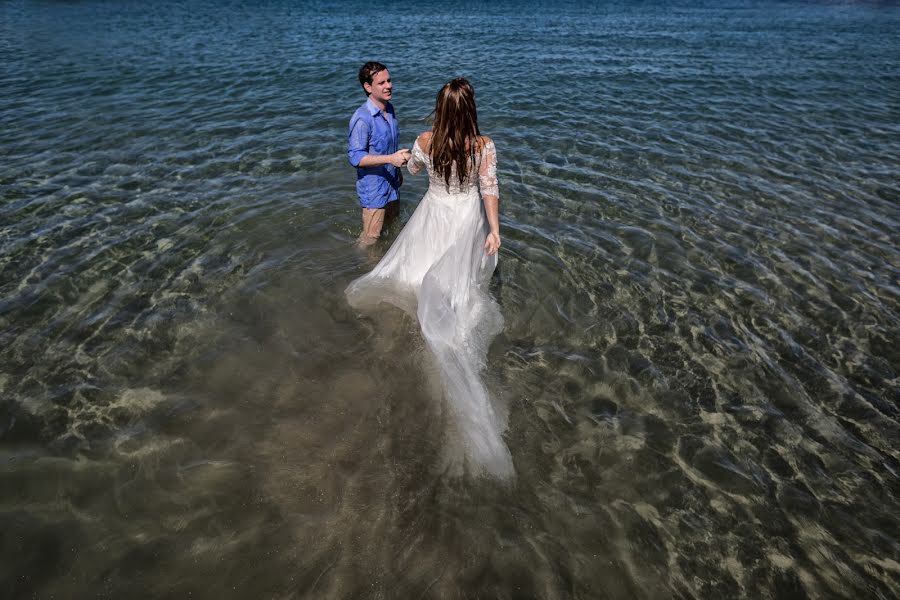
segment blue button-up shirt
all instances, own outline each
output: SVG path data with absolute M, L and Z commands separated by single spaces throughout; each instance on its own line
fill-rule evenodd
M 374 104 L 370 98 L 356 110 L 350 121 L 348 152 L 350 164 L 357 168 L 357 192 L 361 206 L 368 208 L 383 208 L 387 203 L 399 198 L 400 174 L 398 168 L 389 164 L 370 167 L 359 167 L 360 160 L 368 154 L 386 155 L 395 153 L 399 148 L 399 129 L 392 105 L 388 103 L 383 111 Z M 384 112 L 390 116 L 390 121 L 386 118 Z

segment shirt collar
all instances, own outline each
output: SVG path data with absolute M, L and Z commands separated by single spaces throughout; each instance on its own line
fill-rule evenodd
M 383 111 L 370 99 L 372 98 L 367 98 L 366 105 L 369 112 L 372 116 L 376 116 Z M 390 114 L 393 114 L 393 110 L 392 106 L 390 102 L 387 102 L 384 111 Z

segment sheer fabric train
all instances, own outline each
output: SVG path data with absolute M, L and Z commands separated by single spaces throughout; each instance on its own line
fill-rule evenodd
M 501 436 L 506 426 L 505 413 L 497 410 L 481 378 L 490 342 L 502 330 L 503 320 L 497 305 L 485 289 L 497 264 L 497 255 L 488 256 L 483 248 L 489 229 L 479 191 L 483 194 L 498 195 L 495 146 L 489 141 L 476 156 L 477 179 L 472 176 L 460 184 L 454 173 L 449 187 L 433 170 L 429 156 L 415 143 L 407 167 L 411 174 L 418 174 L 424 166 L 429 173 L 429 188 L 412 216 L 389 250 L 372 271 L 351 283 L 345 292 L 349 303 L 361 311 L 383 302 L 390 303 L 417 317 L 425 340 L 439 369 L 447 406 L 454 420 L 469 471 L 505 478 L 513 475 L 511 456 Z

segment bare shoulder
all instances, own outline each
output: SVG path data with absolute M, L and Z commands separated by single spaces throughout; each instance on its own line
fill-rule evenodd
M 419 146 L 422 150 L 427 152 L 430 148 L 432 137 L 432 130 L 422 132 L 417 139 Z

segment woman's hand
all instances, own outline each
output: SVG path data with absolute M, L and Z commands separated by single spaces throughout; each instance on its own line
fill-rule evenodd
M 497 253 L 501 245 L 499 233 L 495 232 L 492 232 L 488 234 L 484 247 L 486 252 L 489 256 Z
M 407 163 L 411 156 L 411 152 L 407 149 L 401 149 L 396 152 L 388 156 L 388 162 L 398 168 L 402 167 Z

